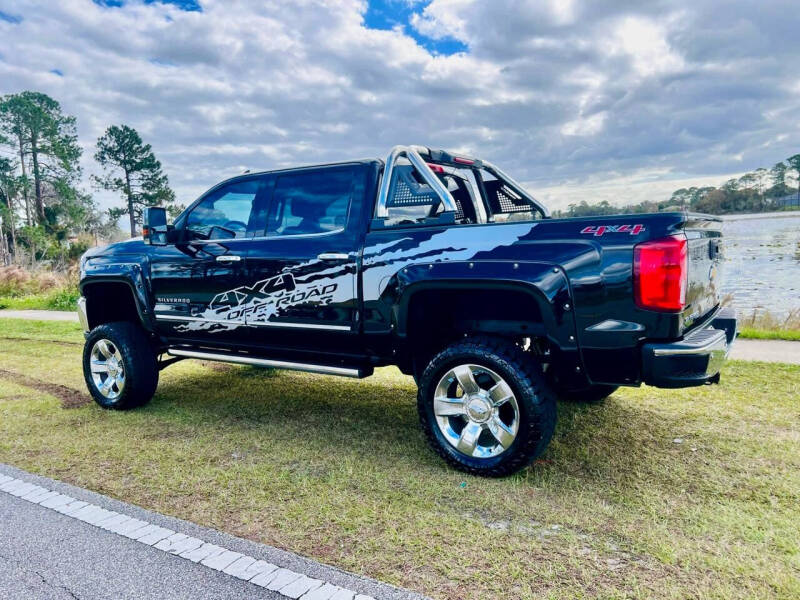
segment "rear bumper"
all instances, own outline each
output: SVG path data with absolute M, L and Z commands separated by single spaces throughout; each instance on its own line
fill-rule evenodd
M 735 312 L 728 307 L 720 310 L 708 326 L 694 332 L 680 341 L 668 343 L 647 343 L 642 347 L 643 382 L 658 387 L 673 388 L 688 387 L 718 382 L 720 369 L 726 358 L 735 339 L 737 328 Z

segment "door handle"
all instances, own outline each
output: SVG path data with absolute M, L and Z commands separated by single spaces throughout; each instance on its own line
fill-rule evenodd
M 237 262 L 241 261 L 241 256 L 237 255 L 221 255 L 216 257 L 216 262 Z
M 346 253 L 320 253 L 317 258 L 324 261 L 340 261 L 347 260 L 350 256 Z

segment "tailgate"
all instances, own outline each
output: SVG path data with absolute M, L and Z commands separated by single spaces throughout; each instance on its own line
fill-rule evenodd
M 720 303 L 720 288 L 723 257 L 723 242 L 721 228 L 722 223 L 720 219 L 710 216 L 689 214 L 683 228 L 688 241 L 688 283 L 686 295 L 686 307 L 683 312 L 683 331 L 689 330 Z

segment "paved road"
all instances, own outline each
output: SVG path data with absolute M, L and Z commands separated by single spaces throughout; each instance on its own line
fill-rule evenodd
M 762 340 L 738 339 L 732 350 L 730 358 L 738 360 L 744 360 L 800 364 L 800 342 L 777 340 Z M 0 310 L 0 318 L 17 318 L 35 320 L 78 321 L 76 313 L 63 311 L 31 310 Z
M 738 339 L 731 350 L 730 359 L 740 360 L 774 362 L 781 363 L 800 364 L 800 342 L 794 341 L 772 340 Z
M 423 599 L 418 595 L 332 568 L 299 556 L 155 513 L 79 488 L 30 474 L 0 463 L 0 599 L 154 599 L 228 599 L 251 598 L 320 600 Z

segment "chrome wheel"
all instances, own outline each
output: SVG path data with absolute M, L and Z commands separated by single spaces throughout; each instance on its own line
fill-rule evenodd
M 125 388 L 125 372 L 122 357 L 117 346 L 107 339 L 100 339 L 93 345 L 90 357 L 90 365 L 92 380 L 98 391 L 105 397 L 111 400 L 117 399 Z
M 488 368 L 473 364 L 463 364 L 450 369 L 440 380 L 435 390 L 433 411 L 439 428 L 446 440 L 461 453 L 471 457 L 488 458 L 496 456 L 507 450 L 516 438 L 519 426 L 520 414 L 517 400 L 511 388 L 502 377 Z

